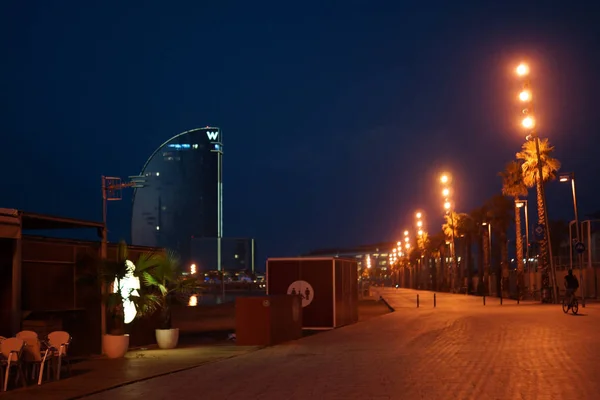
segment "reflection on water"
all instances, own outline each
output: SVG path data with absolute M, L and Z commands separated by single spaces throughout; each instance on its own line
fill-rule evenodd
M 266 293 L 263 291 L 253 291 L 251 292 L 247 292 L 227 293 L 223 296 L 222 294 L 204 294 L 198 295 L 196 294 L 189 296 L 187 306 L 212 305 L 217 305 L 221 304 L 235 302 L 236 297 L 261 296 Z

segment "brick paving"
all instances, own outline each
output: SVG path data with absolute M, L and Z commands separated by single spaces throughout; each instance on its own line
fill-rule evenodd
M 433 293 L 419 292 L 421 308 L 416 308 L 416 291 L 385 289 L 380 292 L 397 311 L 371 320 L 283 345 L 261 350 L 223 361 L 125 386 L 88 397 L 89 400 L 120 399 L 244 399 L 280 400 L 285 399 L 510 399 L 600 399 L 599 361 L 600 357 L 600 306 L 592 305 L 580 310 L 581 316 L 564 315 L 559 307 L 528 302 L 517 305 L 515 301 L 507 300 L 501 307 L 497 298 L 488 298 L 484 307 L 481 298 L 462 295 L 437 294 L 437 307 L 433 309 Z
M 117 359 L 96 358 L 72 364 L 72 379 L 65 374 L 61 377 L 61 381 L 45 383 L 40 386 L 33 385 L 26 388 L 14 389 L 7 392 L 0 392 L 0 400 L 34 399 L 39 400 L 61 400 L 77 398 L 104 390 L 144 379 L 190 368 L 257 350 L 259 347 L 246 347 L 230 345 L 218 345 L 190 346 L 183 345 L 178 348 L 169 350 L 152 349 L 146 350 L 136 350 L 128 352 L 125 358 Z

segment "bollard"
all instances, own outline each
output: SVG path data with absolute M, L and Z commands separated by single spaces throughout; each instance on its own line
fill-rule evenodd
M 500 296 L 500 305 L 504 304 L 503 303 L 503 298 L 501 294 Z
M 483 295 L 483 304 L 485 307 L 486 303 L 486 297 L 487 296 Z
M 436 306 L 436 295 L 434 292 L 433 303 L 434 309 Z
M 517 295 L 517 303 L 519 306 L 520 302 L 520 296 Z
M 419 294 L 417 294 L 416 301 L 417 299 L 417 303 L 415 304 L 417 304 L 417 308 L 419 308 Z

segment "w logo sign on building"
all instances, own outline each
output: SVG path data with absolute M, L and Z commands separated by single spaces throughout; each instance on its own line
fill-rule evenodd
M 207 136 L 209 139 L 210 140 L 217 140 L 219 133 L 219 131 L 206 131 Z

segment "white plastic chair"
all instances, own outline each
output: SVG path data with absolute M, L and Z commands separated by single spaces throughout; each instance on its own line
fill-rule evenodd
M 38 334 L 34 331 L 26 330 L 22 331 L 21 331 L 16 334 L 16 338 L 22 339 L 24 340 L 29 338 L 33 338 L 37 339 L 38 338 Z
M 3 391 L 7 390 L 11 367 L 17 368 L 17 372 L 20 376 L 24 387 L 26 386 L 25 376 L 23 372 L 21 356 L 25 343 L 22 339 L 16 338 L 10 338 L 3 340 L 0 344 L 0 351 L 6 359 L 6 368 L 4 380 Z
M 7 338 L 3 336 L 0 336 L 0 377 L 4 376 L 4 365 L 5 361 L 3 356 L 1 352 L 1 346 L 2 342 Z
M 22 331 L 17 334 L 17 337 L 21 338 L 26 344 L 26 345 L 23 351 L 23 360 L 26 364 L 26 367 L 31 367 L 31 379 L 35 379 L 37 374 L 37 381 L 38 385 L 41 385 L 44 375 L 44 371 L 51 366 L 47 362 L 54 354 L 54 352 L 50 345 L 44 342 L 39 340 L 36 333 L 31 331 Z M 42 351 L 42 344 L 46 345 Z
M 68 370 L 69 375 L 71 375 L 71 369 L 70 360 L 68 357 L 68 348 L 70 344 L 72 339 L 69 333 L 65 331 L 53 331 L 48 336 L 48 340 L 49 344 L 54 350 L 54 356 L 58 357 L 57 367 L 56 374 L 56 380 L 59 380 L 60 378 L 61 365 L 63 360 L 66 362 Z

